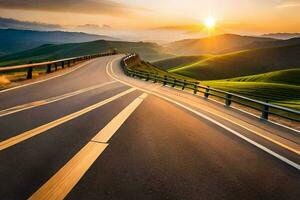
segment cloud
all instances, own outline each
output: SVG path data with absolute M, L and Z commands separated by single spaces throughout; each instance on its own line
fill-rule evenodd
M 190 24 L 188 25 L 180 25 L 168 26 L 158 27 L 150 29 L 151 30 L 170 31 L 197 31 L 195 32 L 201 31 L 203 27 L 201 25 L 195 24 Z
M 80 25 L 76 27 L 79 28 L 88 29 L 103 30 L 109 30 L 113 28 L 109 25 L 105 24 L 104 24 L 101 26 L 94 24 L 83 24 L 85 25 Z
M 79 25 L 72 28 L 71 30 L 76 31 L 89 33 L 96 34 L 111 34 L 114 30 L 110 25 L 104 24 L 100 26 L 101 25 L 91 24 L 86 24 L 82 25 Z
M 300 5 L 300 0 L 296 0 L 292 1 L 288 0 L 284 0 L 276 7 L 279 8 L 286 8 L 299 7 Z
M 0 8 L 7 9 L 31 10 L 45 11 L 58 12 L 65 12 L 78 13 L 89 14 L 110 15 L 120 15 L 126 12 L 131 9 L 122 4 L 114 2 L 110 0 L 39 0 L 41 1 L 33 0 L 0 0 Z
M 35 30 L 58 30 L 64 28 L 59 25 L 55 24 L 51 24 L 36 22 L 20 21 L 15 19 L 9 18 L 4 18 L 0 17 L 0 28 L 4 29 L 8 28 L 12 29 L 16 29 Z

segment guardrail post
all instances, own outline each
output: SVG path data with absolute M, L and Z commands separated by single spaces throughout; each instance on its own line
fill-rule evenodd
M 32 67 L 29 67 L 27 73 L 27 79 L 32 79 L 32 75 L 33 69 Z
M 51 73 L 51 64 L 49 64 L 47 65 L 47 69 L 46 73 Z
M 61 62 L 61 67 L 64 68 L 64 61 Z
M 266 120 L 268 120 L 269 112 L 269 105 L 265 104 L 264 106 L 263 104 L 263 108 L 262 112 L 261 119 Z M 268 103 L 268 102 L 269 101 L 265 102 Z
M 59 70 L 57 68 L 57 63 L 53 64 L 55 65 L 55 71 Z
M 184 90 L 186 86 L 186 80 L 184 80 L 182 90 Z
M 206 88 L 204 93 L 204 97 L 207 98 L 209 97 L 209 86 L 206 87 L 208 88 Z
M 225 105 L 226 107 L 230 107 L 232 100 L 231 102 L 232 95 L 227 93 L 226 96 Z
M 154 78 L 154 83 L 158 82 L 157 81 L 157 75 L 155 73 Z
M 167 76 L 165 74 L 163 83 L 164 87 L 167 83 Z
M 196 95 L 198 91 L 198 84 L 200 83 L 197 82 L 195 83 L 194 84 L 194 94 Z
M 174 79 L 174 82 L 172 86 L 174 88 L 176 85 L 176 81 L 178 80 Z

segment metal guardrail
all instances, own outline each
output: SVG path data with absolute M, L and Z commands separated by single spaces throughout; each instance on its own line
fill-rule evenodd
M 169 85 L 173 87 L 181 87 L 182 90 L 187 89 L 192 90 L 194 94 L 201 93 L 203 94 L 205 98 L 209 98 L 209 96 L 214 96 L 225 100 L 225 106 L 230 107 L 233 102 L 253 109 L 261 112 L 261 119 L 268 120 L 270 114 L 283 118 L 298 122 L 300 122 L 300 113 L 299 111 L 280 106 L 257 100 L 253 99 L 243 96 L 228 92 L 223 91 L 206 86 L 202 86 L 199 82 L 190 82 L 186 80 L 181 79 L 177 79 L 173 77 L 165 75 L 166 76 L 162 76 L 157 73 L 153 73 L 142 71 L 132 70 L 128 69 L 128 67 L 132 61 L 138 58 L 138 54 L 130 54 L 122 59 L 121 63 L 125 74 L 128 76 L 135 77 L 149 81 L 151 80 L 155 83 L 159 82 L 165 85 Z
M 32 79 L 32 76 L 33 68 L 45 67 L 46 65 L 46 73 L 51 73 L 52 71 L 52 66 L 54 66 L 56 72 L 59 66 L 60 66 L 63 68 L 65 68 L 65 66 L 69 66 L 68 67 L 72 64 L 74 64 L 83 61 L 89 60 L 94 58 L 112 55 L 115 55 L 116 53 L 117 52 L 112 53 L 110 52 L 108 53 L 101 53 L 90 55 L 81 56 L 63 59 L 51 61 L 42 62 L 38 63 L 27 64 L 15 66 L 1 67 L 0 68 L 0 72 L 4 72 L 22 69 L 27 69 L 27 79 Z

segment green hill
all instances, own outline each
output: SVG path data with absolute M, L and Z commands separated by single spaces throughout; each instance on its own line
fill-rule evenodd
M 192 64 L 201 60 L 206 59 L 210 57 L 210 55 L 203 55 L 201 56 L 180 56 L 166 59 L 157 61 L 152 63 L 153 65 L 158 66 L 158 68 L 165 70 L 169 70 L 173 68 L 181 67 Z
M 277 71 L 273 72 L 250 76 L 241 77 L 223 80 L 211 81 L 203 81 L 202 84 L 207 85 L 211 87 L 245 96 L 256 99 L 288 107 L 295 109 L 300 110 L 300 68 L 298 69 L 294 69 Z
M 283 84 L 296 85 L 300 86 L 300 68 L 298 69 L 293 69 L 277 71 L 261 74 L 257 75 L 247 76 L 229 79 L 225 81 L 236 82 L 257 82 L 274 83 Z
M 0 57 L 0 66 L 6 66 L 17 65 L 27 63 L 31 61 L 34 62 L 38 62 L 58 59 L 78 56 L 103 52 L 107 51 L 113 48 L 117 48 L 121 52 L 127 53 L 128 52 L 136 52 L 140 54 L 143 59 L 148 60 L 154 60 L 166 58 L 172 55 L 164 53 L 164 49 L 158 45 L 153 43 L 135 42 L 109 41 L 101 40 L 89 42 L 79 43 L 57 44 L 51 44 L 43 45 L 39 47 L 21 52 Z
M 300 87 L 296 85 L 281 84 L 277 83 L 263 82 L 255 82 L 221 81 L 203 81 L 201 84 L 225 91 L 231 92 L 237 94 L 264 101 L 268 101 L 272 103 L 288 107 L 295 109 L 300 110 Z
M 256 49 L 231 53 L 222 55 L 214 56 L 189 65 L 181 66 L 174 68 L 169 71 L 201 80 L 212 80 L 225 79 L 258 74 L 281 70 L 291 69 L 300 67 L 300 44 L 297 45 L 280 47 L 276 47 L 260 49 Z

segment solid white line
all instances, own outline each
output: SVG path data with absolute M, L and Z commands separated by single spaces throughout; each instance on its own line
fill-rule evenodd
M 48 123 L 33 129 L 20 134 L 16 136 L 10 138 L 1 142 L 0 143 L 0 150 L 3 150 L 26 140 L 42 133 L 46 131 L 64 123 L 80 116 L 91 111 L 100 107 L 130 93 L 136 90 L 135 88 L 131 88 L 114 96 L 95 104 L 85 108 L 76 112 L 63 117 Z
M 246 137 L 234 130 L 215 120 L 205 115 L 186 106 L 169 98 L 168 98 L 156 93 L 157 92 L 150 92 L 148 91 L 148 93 L 149 93 L 164 99 L 177 105 L 192 112 L 197 115 L 213 123 L 230 132 L 246 141 L 251 144 L 255 146 L 273 156 L 284 162 L 293 167 L 299 170 L 300 170 L 300 165 L 284 157 L 256 142 Z M 138 88 L 139 89 L 143 91 L 147 91 L 141 88 L 133 86 L 130 84 L 118 79 L 114 77 L 110 73 L 110 76 L 116 80 L 118 80 L 123 83 L 132 87 Z M 117 59 L 114 59 L 111 63 L 111 72 L 116 76 L 112 68 L 112 63 Z M 109 73 L 108 69 L 107 72 Z
M 54 97 L 49 98 L 44 100 L 40 100 L 33 102 L 20 105 L 12 107 L 12 108 L 5 109 L 0 111 L 0 117 L 1 117 L 15 113 L 29 109 L 40 106 L 48 104 L 62 100 L 77 95 L 105 86 L 109 84 L 115 83 L 117 81 L 110 81 L 112 82 L 108 82 L 101 84 L 97 85 L 86 88 L 81 89 L 73 92 L 68 93 Z
M 284 128 L 288 129 L 297 133 L 300 133 L 300 130 L 298 130 L 294 128 L 281 124 L 270 119 L 267 122 L 274 124 L 283 128 Z M 261 117 L 252 113 L 242 109 L 235 106 L 229 106 L 232 108 L 239 111 L 252 116 L 258 119 L 261 119 Z M 188 94 L 191 94 L 195 96 L 192 91 L 187 91 L 185 90 L 183 91 L 179 88 L 174 87 L 176 88 L 174 88 L 168 85 L 164 86 L 170 88 L 171 88 L 184 92 Z M 225 104 L 220 101 L 213 99 L 208 99 L 206 100 L 212 101 L 221 105 L 223 105 Z M 197 97 L 202 97 L 199 95 L 197 95 Z M 202 98 L 204 98 L 203 96 Z
M 160 97 L 181 107 L 186 109 L 203 118 L 217 125 L 226 130 L 243 139 L 251 144 L 268 153 L 286 163 L 296 168 L 296 169 L 300 170 L 300 165 L 284 157 L 258 143 L 250 139 L 238 132 L 213 119 L 205 115 L 186 106 L 180 103 L 168 98 L 158 94 L 156 94 Z
M 79 181 L 84 175 L 91 166 L 106 148 L 107 148 L 109 139 L 113 136 L 131 114 L 134 112 L 147 96 L 148 95 L 144 93 L 136 99 L 125 108 L 116 116 L 84 147 L 70 160 L 53 176 L 40 188 L 29 198 L 30 200 L 51 199 L 60 200 L 64 199 L 67 195 L 72 189 Z
M 0 90 L 0 93 L 2 93 L 13 90 L 20 88 L 21 88 L 32 85 L 43 82 L 51 80 L 68 74 L 75 71 L 76 70 L 77 70 L 89 64 L 94 61 L 96 60 L 91 60 L 91 61 L 83 63 L 67 72 L 64 73 L 59 75 L 55 76 L 45 79 L 37 81 L 31 83 L 25 84 L 2 90 Z

